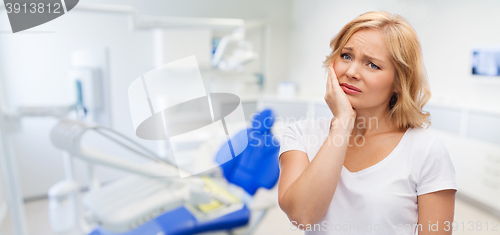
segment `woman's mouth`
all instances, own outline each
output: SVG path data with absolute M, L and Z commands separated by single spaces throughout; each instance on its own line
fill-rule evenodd
M 354 86 L 350 85 L 346 83 L 341 83 L 340 85 L 341 87 L 344 91 L 345 92 L 349 94 L 357 94 L 361 93 L 361 90 L 360 90 Z

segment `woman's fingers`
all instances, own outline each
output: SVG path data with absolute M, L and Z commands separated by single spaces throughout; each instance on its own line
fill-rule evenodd
M 329 76 L 331 88 L 334 91 L 338 89 L 336 87 L 340 88 L 338 84 L 338 79 L 337 79 L 335 71 L 333 67 L 334 67 L 334 63 L 332 63 L 329 67 Z
M 325 95 L 325 99 L 331 111 L 334 116 L 342 116 L 346 115 L 348 116 L 355 115 L 353 108 L 347 96 L 343 90 L 340 86 L 334 68 L 334 62 L 328 66 L 328 72 L 327 91 Z
M 326 90 L 327 94 L 332 91 L 332 87 L 333 89 L 332 84 L 331 73 L 330 66 L 329 66 L 327 79 L 326 86 Z
M 330 83 L 330 70 L 327 71 L 327 76 L 326 81 L 327 87 Z

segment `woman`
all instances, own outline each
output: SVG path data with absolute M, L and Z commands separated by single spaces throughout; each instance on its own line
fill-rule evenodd
M 303 120 L 289 125 L 283 135 L 279 158 L 281 170 L 278 189 L 280 206 L 290 219 L 292 229 L 302 229 L 308 234 L 417 234 L 451 234 L 456 190 L 455 171 L 446 148 L 441 139 L 427 130 L 430 114 L 422 112 L 422 108 L 430 97 L 430 90 L 426 80 L 420 45 L 415 31 L 402 17 L 384 12 L 367 12 L 348 23 L 330 43 L 332 51 L 323 64 L 328 70 L 325 100 L 334 116 L 331 120 Z

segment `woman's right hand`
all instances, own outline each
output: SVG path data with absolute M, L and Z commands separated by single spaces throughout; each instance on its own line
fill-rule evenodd
M 328 68 L 328 76 L 326 85 L 326 89 L 325 100 L 335 118 L 356 118 L 356 112 L 353 108 L 347 96 L 343 90 L 340 86 L 333 67 L 334 63 L 332 63 Z

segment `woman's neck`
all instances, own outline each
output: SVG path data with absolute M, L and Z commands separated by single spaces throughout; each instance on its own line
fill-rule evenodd
M 380 108 L 376 109 L 356 109 L 356 114 L 357 114 L 352 133 L 355 136 L 359 135 L 366 136 L 373 135 L 387 132 L 396 131 L 399 129 L 394 126 L 389 117 L 389 109 L 383 109 Z

